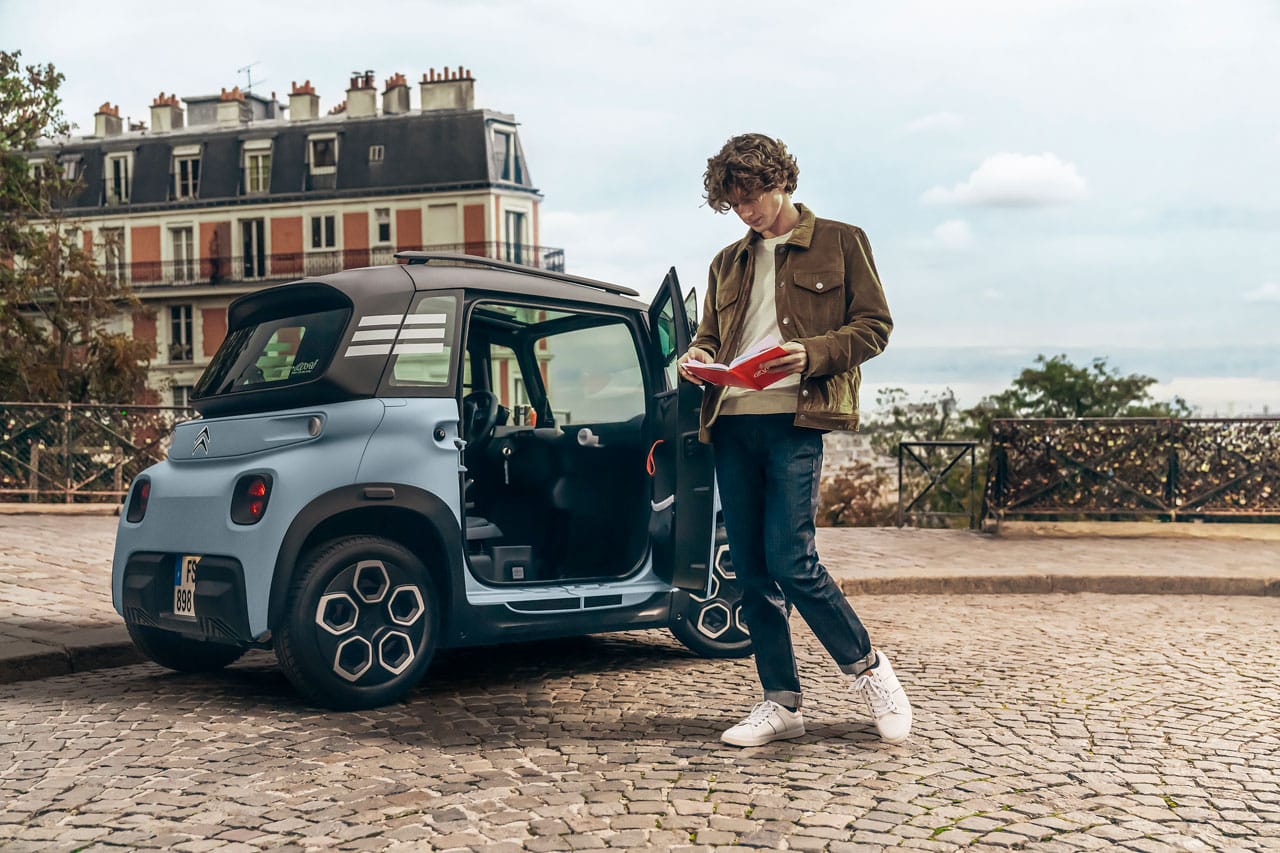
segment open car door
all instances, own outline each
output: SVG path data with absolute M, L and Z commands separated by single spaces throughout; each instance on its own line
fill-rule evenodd
M 656 360 L 675 387 L 659 391 L 653 400 L 656 413 L 653 458 L 653 515 L 650 526 L 655 573 L 679 589 L 700 592 L 707 590 L 714 530 L 713 459 L 711 447 L 698 441 L 702 387 L 676 378 L 675 363 L 688 349 L 695 330 L 690 310 L 682 300 L 675 268 L 671 268 L 649 309 L 650 338 Z

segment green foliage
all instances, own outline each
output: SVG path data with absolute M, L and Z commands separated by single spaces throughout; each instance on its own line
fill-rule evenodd
M 69 129 L 60 111 L 57 91 L 64 78 L 50 65 L 21 67 L 19 53 L 0 52 L 0 399 L 43 402 L 132 402 L 143 386 L 151 347 L 108 329 L 108 320 L 136 303 L 127 283 L 106 275 L 84 248 L 79 229 L 62 215 L 59 203 L 77 190 L 77 183 L 64 178 L 52 153 L 42 168 L 33 168 L 24 154 L 34 151 L 39 140 L 65 134 Z
M 1194 411 L 1183 399 L 1175 397 L 1172 402 L 1158 402 L 1151 397 L 1149 388 L 1157 382 L 1155 378 L 1139 374 L 1122 375 L 1109 366 L 1105 358 L 1096 358 L 1087 366 L 1073 365 L 1064 354 L 1050 357 L 1038 355 L 1034 366 L 1024 369 L 1007 390 L 987 398 L 965 413 L 979 435 L 985 435 L 992 420 L 998 418 L 1144 417 L 1148 416 L 1187 417 Z

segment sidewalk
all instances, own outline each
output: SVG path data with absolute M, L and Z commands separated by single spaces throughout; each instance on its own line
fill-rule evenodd
M 1099 523 L 1063 525 L 1005 523 L 999 536 L 952 530 L 821 528 L 817 540 L 822 559 L 848 595 L 921 594 L 1036 594 L 1090 592 L 1112 593 L 1280 596 L 1280 525 L 1246 524 L 1228 525 Z M 110 602 L 111 557 L 117 521 L 112 515 L 52 514 L 0 514 L 0 683 L 128 664 L 140 660 Z

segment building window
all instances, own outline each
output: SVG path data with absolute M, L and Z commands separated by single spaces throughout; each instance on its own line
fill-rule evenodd
M 241 220 L 241 246 L 242 272 L 246 279 L 263 278 L 266 274 L 265 220 L 261 219 Z
M 525 216 L 524 212 L 505 211 L 505 230 L 504 259 L 510 262 L 521 264 L 525 263 L 525 258 L 528 247 L 524 244 L 525 222 Z
M 390 209 L 386 208 L 375 209 L 375 217 L 377 229 L 377 243 L 390 243 L 392 239 L 391 230 L 391 226 Z
M 263 193 L 268 192 L 270 183 L 271 159 L 270 151 L 262 152 L 246 152 L 245 165 L 245 183 L 246 193 Z
M 190 398 L 194 387 L 190 385 L 174 385 L 172 388 L 172 404 L 175 408 L 186 409 L 191 409 Z
M 195 257 L 193 231 L 192 227 L 170 228 L 171 238 L 173 266 L 173 282 L 189 282 L 195 280 Z
M 130 155 L 125 155 L 108 156 L 105 179 L 106 185 L 106 196 L 108 204 L 128 204 L 130 192 Z
M 200 162 L 200 155 L 196 153 L 187 155 L 175 155 L 174 162 L 174 199 L 189 199 L 198 197 Z
M 310 171 L 314 174 L 321 174 L 336 171 L 337 151 L 337 140 L 335 136 L 322 137 L 309 139 L 310 151 Z
M 171 328 L 169 355 L 169 363 L 190 363 L 193 359 L 192 334 L 192 306 L 188 304 L 171 306 L 170 310 Z
M 517 183 L 523 183 L 522 167 L 517 152 L 517 148 L 514 134 L 502 131 L 496 131 L 494 135 L 494 156 L 496 170 L 501 180 Z
M 80 156 L 68 156 L 60 159 L 63 180 L 74 181 L 80 177 L 82 169 L 82 161 Z
M 384 158 L 384 145 L 371 145 L 369 148 L 369 162 L 381 162 Z
M 336 247 L 336 238 L 335 215 L 311 216 L 311 249 L 332 249 Z
M 104 271 L 108 279 L 113 282 L 125 281 L 124 268 L 124 228 L 102 228 L 101 235 L 103 249 Z

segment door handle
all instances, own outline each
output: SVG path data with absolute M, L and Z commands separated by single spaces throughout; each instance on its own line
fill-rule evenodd
M 585 427 L 580 429 L 577 435 L 577 441 L 580 446 L 585 447 L 604 447 L 599 438 L 590 428 Z

